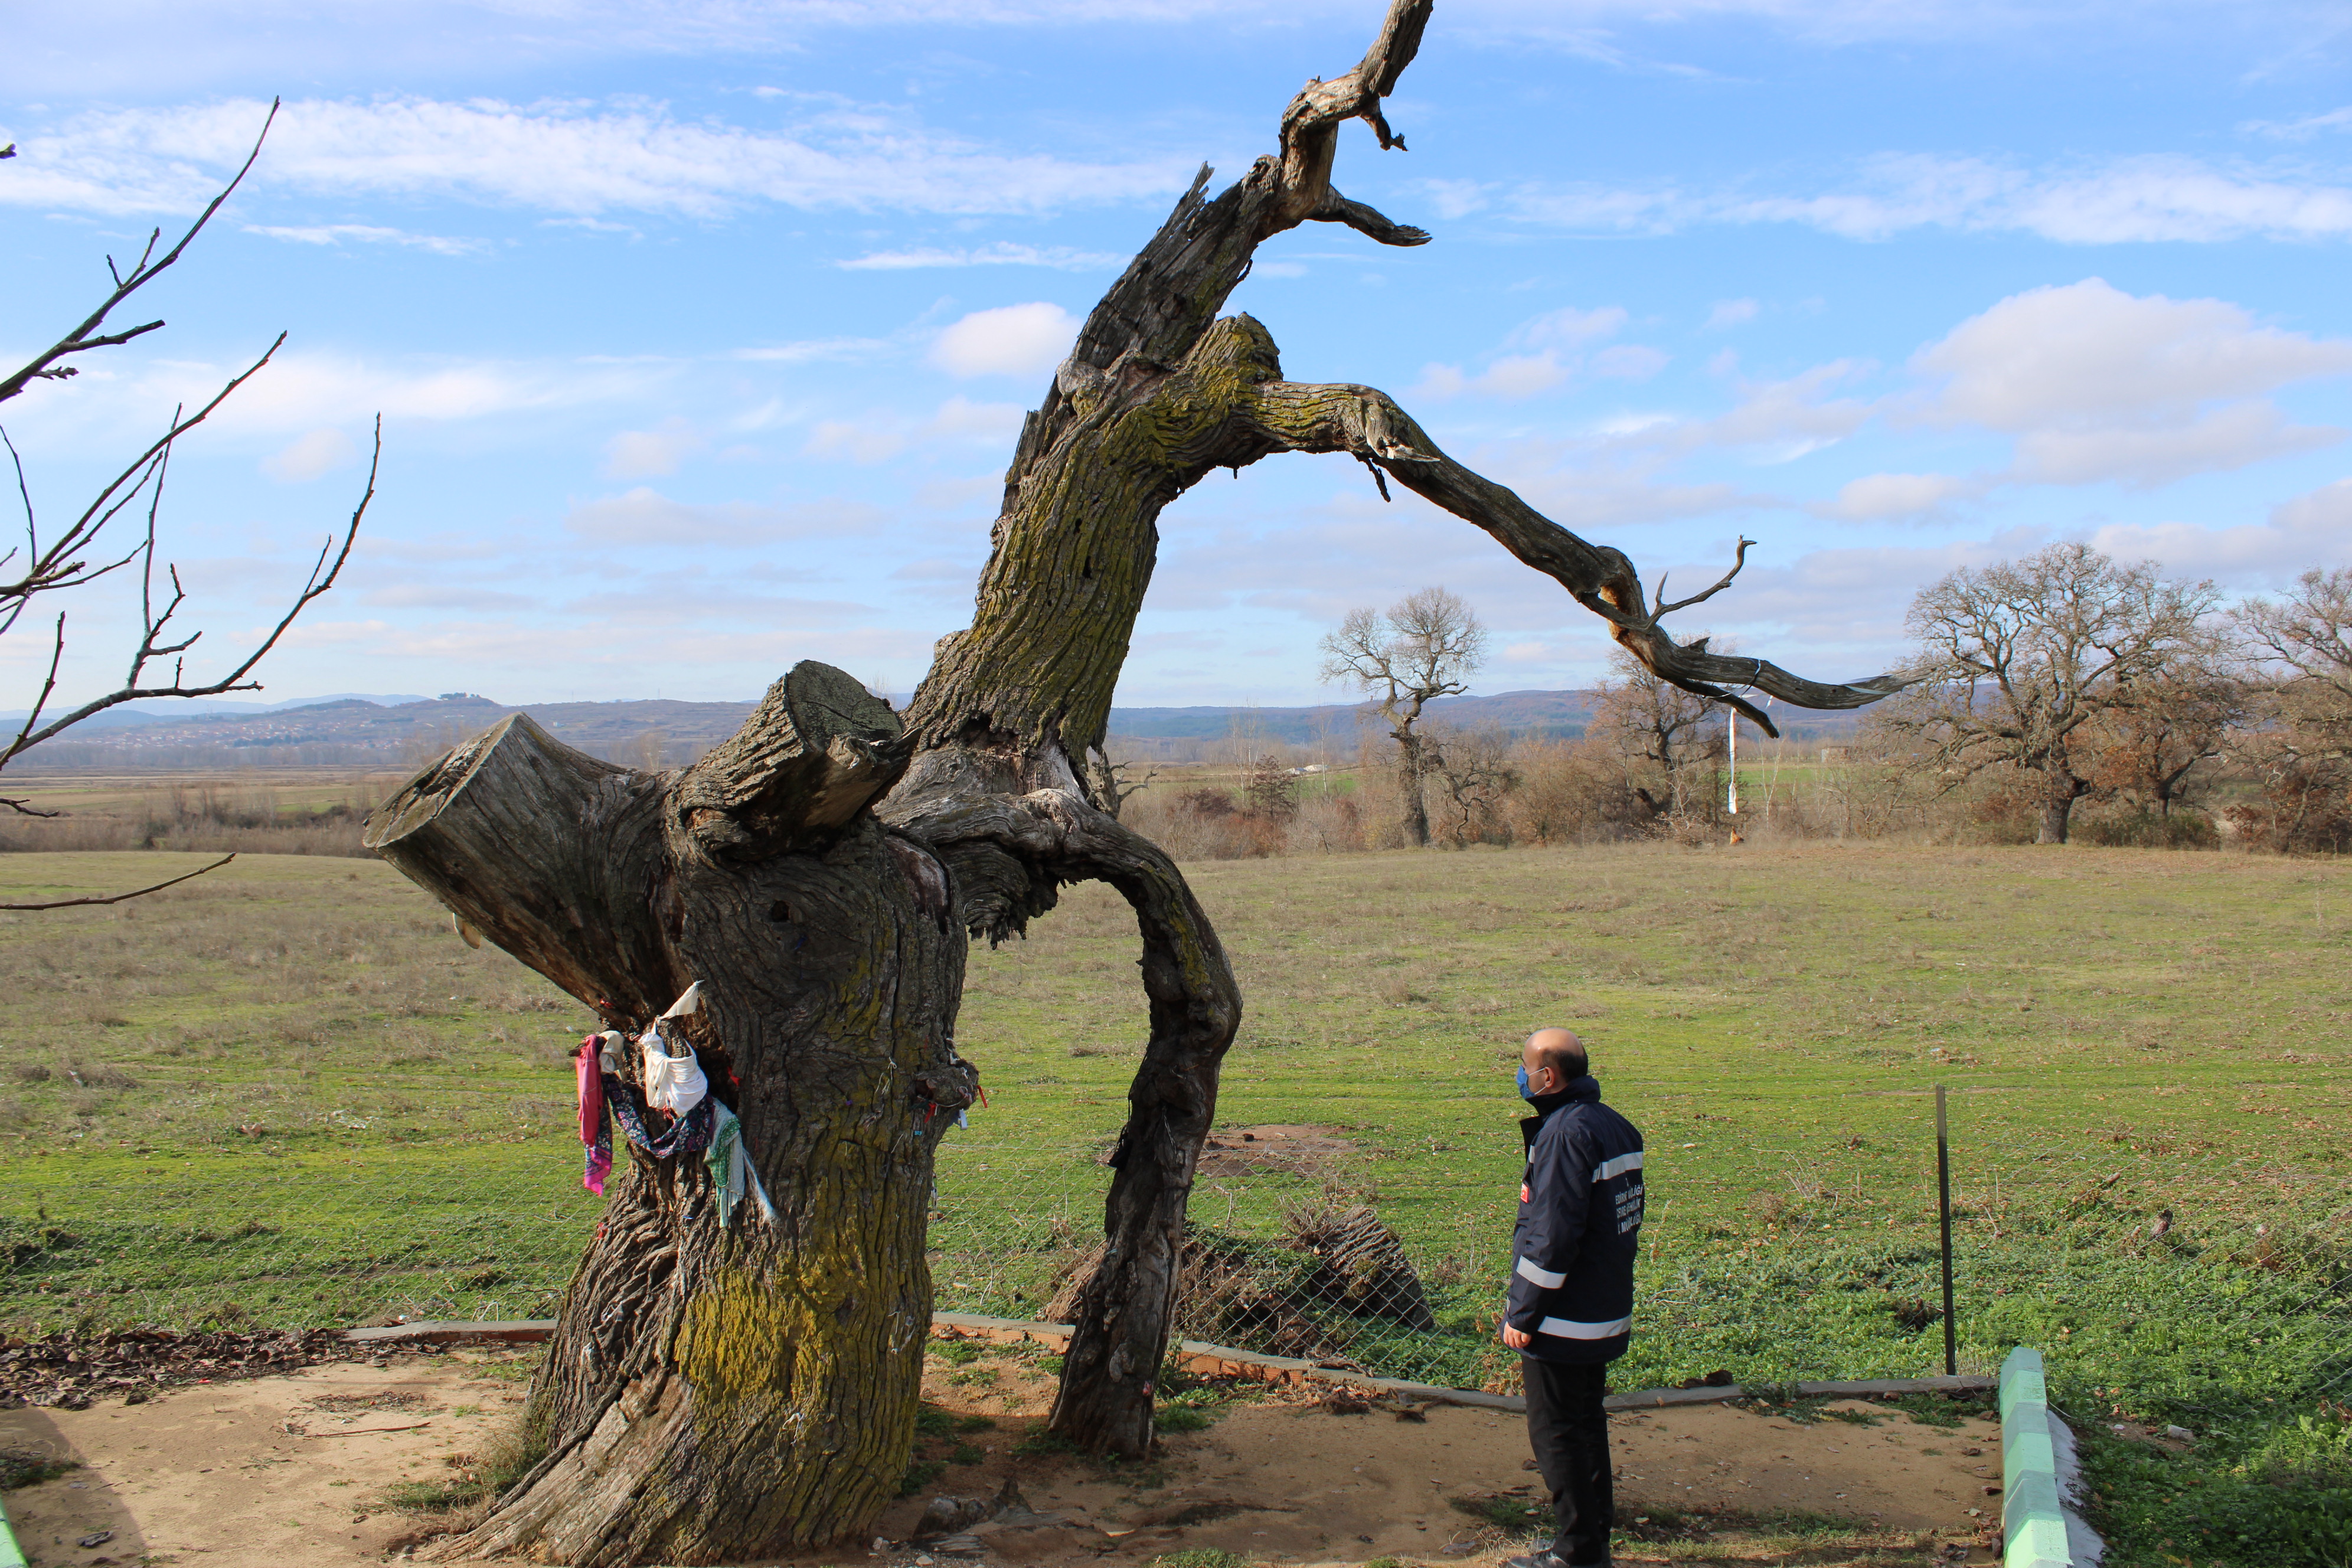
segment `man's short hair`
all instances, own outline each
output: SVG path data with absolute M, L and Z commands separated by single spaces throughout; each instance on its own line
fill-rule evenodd
M 1572 1080 L 1589 1074 L 1589 1057 L 1581 1040 L 1568 1029 L 1554 1026 L 1536 1031 L 1528 1043 L 1535 1049 L 1537 1065 L 1553 1068 L 1564 1079 Z

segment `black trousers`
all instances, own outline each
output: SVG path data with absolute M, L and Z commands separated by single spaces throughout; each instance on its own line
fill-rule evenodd
M 1610 1538 L 1614 1521 L 1612 1474 L 1605 1410 L 1606 1363 L 1565 1364 L 1523 1356 L 1522 1364 L 1530 1443 L 1540 1476 L 1549 1491 L 1557 1522 L 1553 1553 L 1571 1564 L 1606 1564 L 1610 1560 Z

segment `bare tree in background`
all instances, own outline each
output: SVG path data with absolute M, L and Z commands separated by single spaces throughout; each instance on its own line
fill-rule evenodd
M 1159 776 L 1157 768 L 1146 768 L 1139 779 L 1132 777 L 1136 769 L 1144 765 L 1132 760 L 1112 760 L 1104 748 L 1098 747 L 1088 752 L 1089 784 L 1096 801 L 1113 820 L 1119 819 L 1125 802 L 1148 787 Z
M 2269 671 L 2255 691 L 2255 710 L 2261 721 L 2237 742 L 2238 753 L 2258 770 L 2264 783 L 2261 805 L 2237 808 L 2231 816 L 2266 847 L 2286 850 L 2342 852 L 2352 847 L 2352 568 L 2306 571 L 2284 600 L 2250 599 L 2232 612 L 2231 622 Z
M 1207 475 L 1285 452 L 1346 453 L 1487 532 L 1606 622 L 1616 640 L 1668 679 L 1711 693 L 1738 681 L 1805 706 L 1860 707 L 1896 689 L 1887 678 L 1834 686 L 1675 640 L 1624 555 L 1587 542 L 1449 457 L 1388 396 L 1364 385 L 1288 383 L 1263 324 L 1219 313 L 1263 241 L 1307 221 L 1340 224 L 1381 245 L 1428 239 L 1332 188 L 1340 126 L 1360 118 L 1385 147 L 1401 146 L 1380 108 L 1419 47 L 1431 0 L 1393 0 L 1370 51 L 1352 70 L 1306 85 L 1279 117 L 1276 150 L 1213 197 L 1206 169 L 1090 314 L 1016 443 L 969 627 L 948 636 L 903 714 L 834 668 L 805 660 L 780 679 L 740 731 L 688 769 L 646 775 L 589 758 L 515 714 L 420 773 L 370 816 L 366 842 L 486 937 L 616 1023 L 642 1026 L 698 981 L 699 1035 L 775 1215 L 740 1205 L 727 1218 L 701 1159 L 631 1158 L 565 1295 L 526 1408 L 537 1460 L 474 1529 L 426 1555 L 515 1554 L 598 1568 L 645 1562 L 712 1564 L 865 1540 L 907 1472 L 932 1299 L 925 1236 L 939 1142 L 979 1086 L 953 1043 L 970 940 L 1006 940 L 1054 909 L 1066 884 L 1107 881 L 1136 911 L 1150 1029 L 1110 1156 L 1099 1264 L 1078 1284 L 1051 1431 L 1085 1452 L 1147 1455 L 1178 1280 L 1187 1203 L 1242 1003 L 1223 942 L 1171 857 L 1107 813 L 1075 764 L 1098 747 L 1156 558 L 1162 509 Z
M 649 773 L 662 772 L 666 766 L 669 742 L 666 731 L 657 727 L 642 731 L 631 738 L 625 749 L 626 755 L 637 771 Z
M 1445 797 L 1446 838 L 1457 847 L 1492 837 L 1499 827 L 1499 812 L 1505 799 L 1520 782 L 1521 773 L 1514 762 L 1512 741 L 1499 727 L 1485 726 L 1471 730 L 1435 730 L 1424 739 L 1424 761 Z
M 2210 646 L 2204 620 L 2219 600 L 2211 583 L 2182 584 L 2164 579 L 2154 563 L 2122 565 L 2084 544 L 2065 542 L 2016 563 L 1953 572 L 1916 595 L 1907 622 L 1923 652 L 1906 675 L 1916 683 L 1902 701 L 1881 712 L 1881 723 L 1920 742 L 1928 766 L 1952 781 L 1992 767 L 2014 768 L 2030 778 L 2039 813 L 2037 843 L 2063 844 L 2075 802 L 2094 790 L 2098 753 L 2094 726 L 2103 718 L 2154 700 L 2170 671 L 2195 664 Z
M 1468 678 L 1483 660 L 1487 632 L 1466 603 L 1441 585 L 1411 594 L 1383 614 L 1369 608 L 1354 609 L 1320 644 L 1325 658 L 1318 674 L 1325 683 L 1348 685 L 1369 694 L 1398 746 L 1397 773 L 1405 836 L 1416 847 L 1427 845 L 1430 832 L 1423 786 L 1430 767 L 1423 735 L 1416 727 L 1429 700 L 1466 691 Z
M 1621 651 L 1612 658 L 1612 676 L 1602 682 L 1587 741 L 1598 743 L 1623 773 L 1626 788 L 1654 823 L 1678 820 L 1689 815 L 1696 768 L 1722 752 L 1726 738 L 1714 700 L 1667 682 Z
M 186 657 L 203 635 L 174 623 L 188 597 L 175 565 L 159 556 L 158 519 L 174 445 L 268 363 L 286 337 L 282 332 L 260 357 L 194 413 L 177 409 L 164 432 L 121 469 L 70 521 L 46 539 L 21 456 L 2 429 L 24 515 L 25 542 L 0 555 L 0 637 L 16 632 L 28 612 L 39 609 L 51 643 L 44 676 L 15 735 L 0 742 L 0 770 L 79 723 L 111 708 L 146 700 L 201 698 L 262 688 L 249 677 L 305 607 L 331 588 L 350 553 L 374 486 L 381 449 L 381 419 L 364 491 L 345 529 L 329 535 L 295 600 L 258 642 L 232 658 L 226 674 L 190 679 Z M 164 326 L 161 319 L 117 331 L 107 330 L 110 314 L 174 264 L 250 171 L 277 112 L 276 103 L 241 168 L 170 248 L 158 255 L 159 227 L 127 272 L 107 258 L 113 287 L 97 308 L 40 353 L 0 380 L 0 404 L 23 395 L 37 383 L 61 383 L 80 374 L 73 358 L 98 349 L 121 346 Z M 51 622 L 46 613 L 52 601 L 134 567 L 139 585 L 140 631 L 118 688 L 49 717 L 67 646 L 68 614 L 60 607 Z M 20 910 L 118 902 L 187 880 L 202 870 L 148 888 L 104 897 L 0 906 Z M 25 796 L 0 796 L 0 807 L 28 816 L 50 816 Z M 122 526 L 137 530 L 128 544 L 119 538 Z M 168 679 L 150 673 L 168 660 Z M 15 157 L 13 142 L 0 157 Z
M 2197 784 L 2213 773 L 2200 765 L 2221 758 L 2234 731 L 2250 716 L 2249 688 L 2230 666 L 2230 651 L 2222 636 L 2210 634 L 2187 647 L 2155 678 L 2139 683 L 2131 703 L 2106 709 L 2091 730 L 2094 791 L 2102 797 L 2116 799 L 2161 820 L 2169 820 L 2175 806 L 2188 803 Z

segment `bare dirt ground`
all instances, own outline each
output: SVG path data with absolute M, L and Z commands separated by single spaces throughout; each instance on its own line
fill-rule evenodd
M 969 1352 L 959 1362 L 934 1355 L 926 1372 L 928 1481 L 878 1522 L 879 1550 L 837 1550 L 804 1561 L 951 1568 L 956 1555 L 910 1540 L 931 1497 L 993 1498 L 1010 1479 L 1044 1522 L 978 1525 L 972 1535 L 990 1560 L 1022 1564 L 1116 1564 L 1197 1552 L 1170 1568 L 1219 1568 L 1234 1556 L 1265 1563 L 1491 1564 L 1524 1545 L 1526 1509 L 1537 1495 L 1518 1416 L 1441 1405 L 1402 1419 L 1392 1407 L 1297 1392 L 1197 1405 L 1213 1423 L 1170 1436 L 1151 1464 L 1108 1467 L 1036 1447 L 1033 1431 L 1050 1401 L 1053 1383 L 1031 1355 Z M 78 1460 L 80 1468 L 7 1494 L 8 1511 L 35 1568 L 112 1563 L 210 1568 L 337 1568 L 385 1561 L 436 1521 L 398 1510 L 390 1494 L 402 1482 L 449 1480 L 520 1405 L 529 1352 L 481 1351 L 374 1365 L 348 1363 L 164 1393 L 142 1405 L 0 1411 L 0 1445 Z M 1632 1535 L 1618 1561 L 1891 1565 L 1986 1563 L 1984 1522 L 1998 1514 L 1999 1433 L 1986 1421 L 1932 1427 L 1880 1406 L 1849 1401 L 1801 1420 L 1740 1408 L 1697 1406 L 1621 1415 L 1612 1421 L 1622 1522 Z

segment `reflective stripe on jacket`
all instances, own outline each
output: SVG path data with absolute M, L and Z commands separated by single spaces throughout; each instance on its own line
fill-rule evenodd
M 1505 1321 L 1532 1337 L 1523 1354 L 1554 1362 L 1589 1363 L 1612 1361 L 1628 1348 L 1633 1307 L 1633 1269 L 1644 1205 L 1643 1139 L 1630 1121 L 1601 1103 L 1598 1081 L 1589 1076 L 1571 1081 L 1562 1093 L 1536 1101 L 1540 1115 L 1522 1122 L 1528 1155 L 1513 1247 L 1514 1265 Z

